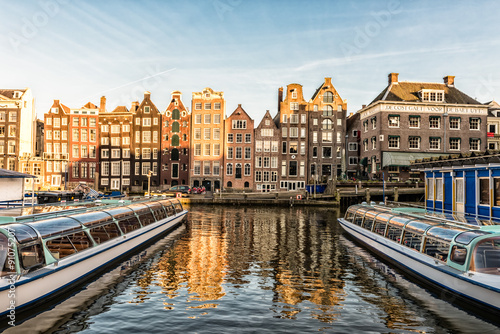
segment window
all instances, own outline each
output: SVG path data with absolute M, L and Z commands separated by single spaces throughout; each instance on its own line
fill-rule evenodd
M 213 139 L 216 140 L 220 140 L 220 129 L 218 128 L 214 128 L 213 131 Z
M 282 142 L 282 154 L 286 154 L 287 152 L 287 142 Z
M 227 140 L 228 143 L 233 143 L 234 134 L 230 133 L 228 133 Z
M 455 129 L 459 130 L 460 129 L 460 125 L 461 121 L 460 117 L 450 117 L 450 129 Z
M 73 126 L 79 126 L 79 119 L 78 117 L 74 117 L 73 120 Z
M 102 167 L 102 175 L 107 176 L 109 175 L 109 162 L 103 162 L 101 163 Z
M 325 117 L 329 117 L 333 115 L 333 110 L 332 106 L 328 105 L 325 105 L 323 108 L 323 116 Z
M 333 133 L 329 131 L 327 132 L 322 132 L 322 142 L 324 142 L 331 143 L 333 140 Z
M 375 150 L 376 148 L 376 138 L 374 135 L 371 139 L 372 146 L 372 150 Z
M 293 114 L 291 115 L 290 116 L 290 124 L 298 124 L 299 122 L 299 115 L 297 114 Z
M 326 103 L 333 103 L 333 93 L 329 91 L 328 91 L 324 93 L 323 98 L 323 102 Z
M 290 110 L 299 110 L 299 103 L 297 102 L 291 102 L 290 105 Z
M 278 157 L 271 157 L 271 168 L 278 168 Z
M 389 123 L 388 124 L 389 127 L 395 128 L 399 127 L 400 121 L 400 116 L 398 115 L 389 115 L 388 118 Z
M 194 139 L 199 140 L 201 140 L 201 128 L 195 128 L 194 131 Z
M 237 133 L 239 134 L 236 134 L 236 143 L 242 143 L 243 141 L 243 137 L 241 133 Z
M 195 110 L 201 110 L 202 106 L 202 103 L 195 103 Z
M 201 161 L 195 161 L 194 164 L 194 175 L 200 175 L 201 173 Z M 200 103 L 200 107 L 201 109 L 201 105 Z
M 286 127 L 282 127 L 282 137 L 285 138 L 287 137 L 287 129 Z
M 301 124 L 306 124 L 306 115 L 304 114 L 302 114 L 300 115 L 301 119 Z
M 398 136 L 389 136 L 388 145 L 389 148 L 394 148 L 398 149 L 400 146 L 400 137 Z
M 219 114 L 214 114 L 214 124 L 220 124 L 221 115 Z
M 479 118 L 470 118 L 470 130 L 480 130 L 480 123 L 481 119 Z
M 434 90 L 424 89 L 420 91 L 420 96 L 421 94 L 422 101 L 433 102 L 443 102 L 444 100 L 444 91 L 440 90 Z
M 440 148 L 441 138 L 437 137 L 431 137 L 429 138 L 430 148 L 432 150 L 439 150 Z
M 363 149 L 364 151 L 368 151 L 368 139 L 364 139 L 363 142 Z
M 450 138 L 449 143 L 449 149 L 452 150 L 460 150 L 461 139 L 459 138 Z
M 290 161 L 289 164 L 289 176 L 297 176 L 297 161 Z
M 227 158 L 229 159 L 233 159 L 233 147 L 228 147 L 227 150 Z
M 420 144 L 421 138 L 417 136 L 410 136 L 409 139 L 409 148 L 412 149 L 418 149 L 420 148 Z
M 363 123 L 363 127 L 365 134 L 368 130 L 368 121 L 364 121 Z
M 196 114 L 195 117 L 194 123 L 197 124 L 201 124 L 202 115 L 200 114 Z
M 201 144 L 195 144 L 194 147 L 194 155 L 196 156 L 200 156 L 201 154 Z
M 261 182 L 262 180 L 262 172 L 260 171 L 256 171 L 255 174 L 255 181 L 257 182 Z
M 412 128 L 420 128 L 420 116 L 409 116 L 409 127 Z
M 245 159 L 251 159 L 251 148 L 249 147 L 245 147 Z
M 232 163 L 228 163 L 226 166 L 226 175 L 232 175 L 233 173 L 233 165 Z
M 248 163 L 247 162 L 244 166 L 244 175 L 246 176 L 250 176 L 251 174 L 251 165 Z
M 440 129 L 441 117 L 437 116 L 430 116 L 429 121 L 430 125 L 428 126 L 432 129 Z
M 313 131 L 312 141 L 313 143 L 317 143 L 318 141 L 318 135 L 317 131 Z
M 211 146 L 210 143 L 205 143 L 204 146 L 204 156 L 210 156 L 210 150 Z
M 358 149 L 358 144 L 356 143 L 350 142 L 348 145 L 348 150 L 351 151 L 357 151 Z
M 246 120 L 233 120 L 232 123 L 232 129 L 246 129 Z
M 333 123 L 330 119 L 326 119 L 322 121 L 322 129 L 324 130 L 328 130 L 333 129 Z
M 488 132 L 495 133 L 497 133 L 496 128 L 497 128 L 497 124 L 488 124 L 489 129 Z
M 211 110 L 211 103 L 204 103 L 204 109 L 207 110 Z
M 290 142 L 289 149 L 289 153 L 292 154 L 297 154 L 298 152 L 298 143 L 296 142 Z
M 481 140 L 478 138 L 470 138 L 470 150 L 473 151 L 479 151 L 480 149 Z
M 142 136 L 142 141 L 145 143 L 150 143 L 151 141 L 151 131 L 143 131 Z
M 358 163 L 358 157 L 349 157 L 349 164 L 352 165 L 357 165 Z
M 220 171 L 220 162 L 218 161 L 214 161 L 213 164 L 213 175 L 219 175 Z
M 290 132 L 289 134 L 290 138 L 298 138 L 298 128 L 296 127 L 290 127 Z
M 242 157 L 242 147 L 236 147 L 236 151 L 235 156 L 236 159 L 241 159 Z
M 210 124 L 211 119 L 211 115 L 209 114 L 205 114 L 204 117 L 204 124 Z
M 323 147 L 323 153 L 322 157 L 325 158 L 331 158 L 332 156 L 332 148 L 330 147 Z
M 270 166 L 270 157 L 263 157 L 263 167 L 265 168 L 269 168 Z
M 251 134 L 247 133 L 249 134 L 245 134 L 245 143 L 251 143 Z
M 211 130 L 210 128 L 205 128 L 204 131 L 204 140 L 210 140 Z
M 376 125 L 377 121 L 376 117 L 372 117 L 371 119 L 372 129 L 376 129 Z
M 479 184 L 479 204 L 485 205 L 489 205 L 490 201 L 489 190 L 489 178 L 481 178 L 478 180 Z

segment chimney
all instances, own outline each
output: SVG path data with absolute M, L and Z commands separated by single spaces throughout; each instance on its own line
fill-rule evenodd
M 448 86 L 454 86 L 454 80 L 455 76 L 445 76 L 443 79 L 445 84 Z
M 280 87 L 278 90 L 278 114 L 280 111 L 281 102 L 283 102 L 283 87 Z
M 331 77 L 325 77 L 325 84 L 326 86 L 330 86 L 332 85 L 331 82 Z
M 394 83 L 398 83 L 398 77 L 399 73 L 390 73 L 388 76 L 388 81 L 389 85 L 390 85 Z
M 144 93 L 144 97 L 145 99 L 150 97 L 151 93 L 149 91 L 145 91 Z
M 106 97 L 104 96 L 102 96 L 100 100 L 100 104 L 99 111 L 101 113 L 105 112 L 106 102 Z
M 134 112 L 138 109 L 139 105 L 139 102 L 138 101 L 134 101 L 133 103 L 132 101 L 131 110 L 133 112 Z
M 366 108 L 366 104 L 363 104 L 362 107 L 362 109 Z

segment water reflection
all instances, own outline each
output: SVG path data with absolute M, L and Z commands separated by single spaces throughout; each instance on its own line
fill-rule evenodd
M 425 332 L 447 333 L 448 322 L 416 300 L 412 294 L 372 268 L 373 263 L 356 254 L 357 247 L 347 242 L 336 220 L 338 213 L 330 208 L 312 209 L 293 208 L 217 207 L 202 206 L 190 209 L 186 232 L 172 246 L 157 254 L 156 259 L 136 273 L 136 280 L 107 307 L 105 312 L 89 318 L 88 330 L 94 332 L 149 332 L 167 329 L 173 332 L 226 332 L 233 328 L 253 332 L 301 332 L 322 331 L 345 332 L 390 332 L 394 333 Z M 103 325 L 118 318 L 123 319 L 111 327 Z M 455 326 L 452 332 L 461 332 Z

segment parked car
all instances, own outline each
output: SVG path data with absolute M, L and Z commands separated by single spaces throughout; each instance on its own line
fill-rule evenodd
M 191 194 L 191 189 L 189 186 L 185 185 L 176 185 L 178 186 L 173 186 L 163 192 L 166 196 L 176 196 L 177 193 L 180 193 L 184 195 Z

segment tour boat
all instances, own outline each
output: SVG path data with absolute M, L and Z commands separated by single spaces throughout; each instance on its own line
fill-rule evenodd
M 72 288 L 77 284 L 101 271 L 117 260 L 139 249 L 152 239 L 178 226 L 187 213 L 177 199 L 163 199 L 154 201 L 140 202 L 125 201 L 119 206 L 109 206 L 91 211 L 42 219 L 38 216 L 10 217 L 1 217 L 0 232 L 0 264 L 1 268 L 0 291 L 0 315 L 5 315 L 12 320 L 16 312 L 41 303 Z
M 500 225 L 475 225 L 428 216 L 422 211 L 405 208 L 392 208 L 381 205 L 360 204 L 348 207 L 344 217 L 337 220 L 347 233 L 379 255 L 412 276 L 442 291 L 448 291 L 457 297 L 457 301 L 465 301 L 468 306 L 472 306 L 476 311 L 480 309 L 482 314 L 490 318 L 500 313 Z

